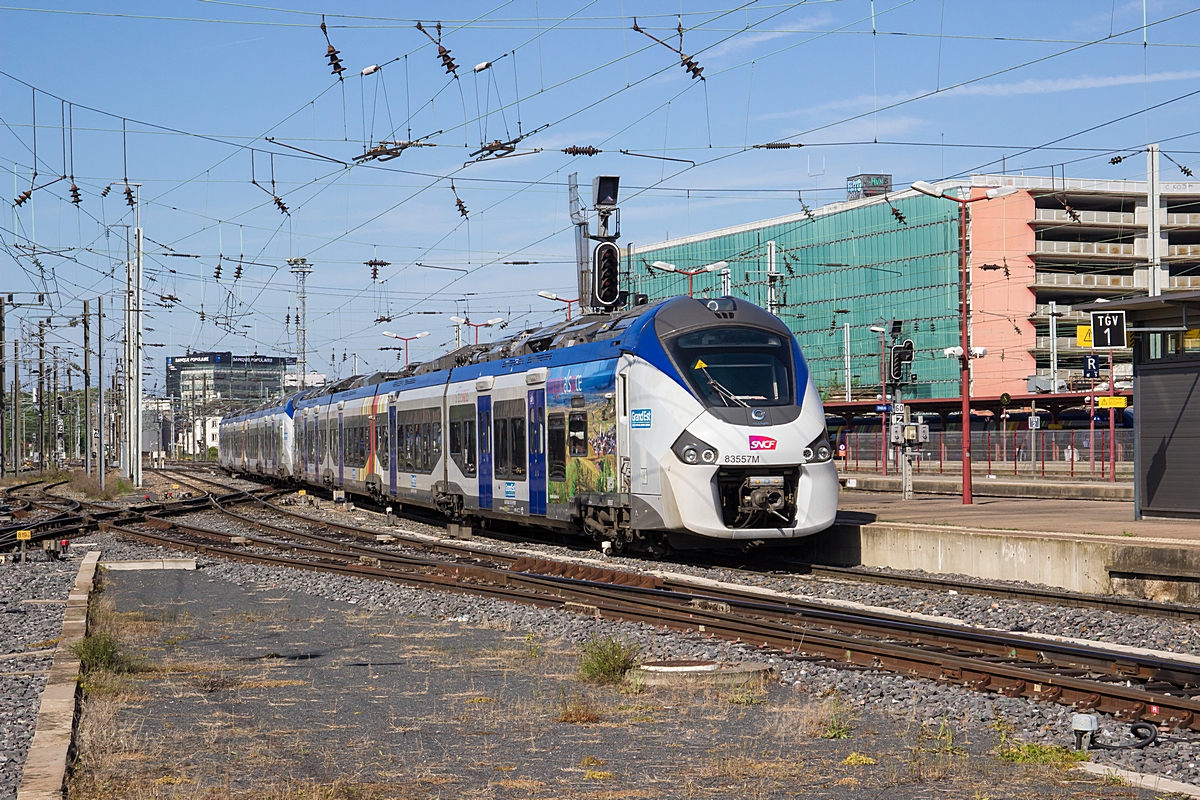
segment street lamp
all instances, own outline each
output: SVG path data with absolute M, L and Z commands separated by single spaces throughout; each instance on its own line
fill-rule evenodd
M 549 300 L 562 302 L 567 304 L 566 318 L 569 322 L 571 319 L 571 304 L 578 303 L 580 298 L 572 299 L 568 299 L 560 297 L 556 294 L 548 291 L 538 291 L 538 296 Z
M 409 366 L 409 342 L 413 340 L 420 339 L 430 335 L 428 331 L 422 332 L 412 336 L 405 337 L 389 331 L 382 331 L 383 335 L 392 338 L 404 341 L 405 359 L 405 366 Z
M 969 314 L 967 302 L 966 221 L 966 209 L 968 204 L 982 200 L 991 200 L 1015 194 L 1020 190 L 1012 186 L 1005 186 L 988 189 L 983 195 L 976 197 L 962 197 L 947 194 L 946 189 L 924 181 L 915 181 L 910 187 L 916 191 L 929 196 L 949 200 L 959 204 L 960 218 L 960 240 L 961 316 L 960 325 L 961 345 L 955 351 L 960 359 L 962 434 L 961 456 L 962 460 L 962 504 L 973 504 L 972 475 L 970 459 L 970 433 L 969 362 L 972 357 L 980 357 L 970 349 L 968 332 Z
M 688 296 L 692 298 L 693 292 L 693 280 L 694 276 L 704 273 L 711 272 L 726 268 L 729 264 L 725 261 L 721 261 L 693 270 L 688 271 L 679 269 L 673 264 L 660 261 L 655 261 L 650 266 L 662 271 L 675 273 L 687 276 L 688 280 Z
M 479 328 L 486 327 L 490 327 L 504 321 L 504 317 L 497 317 L 489 320 L 483 323 L 471 323 L 468 318 L 461 318 L 453 315 L 450 320 L 456 324 L 469 326 L 475 329 L 475 344 L 479 344 Z

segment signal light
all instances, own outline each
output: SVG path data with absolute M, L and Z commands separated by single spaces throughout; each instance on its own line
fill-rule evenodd
M 900 382 L 903 378 L 904 365 L 911 363 L 914 359 L 915 353 L 914 343 L 909 339 L 900 344 L 893 345 L 891 349 L 891 356 L 889 366 L 889 377 L 894 382 Z
M 601 242 L 595 249 L 593 255 L 593 269 L 592 306 L 611 308 L 618 303 L 620 296 L 620 258 L 619 249 L 614 242 Z

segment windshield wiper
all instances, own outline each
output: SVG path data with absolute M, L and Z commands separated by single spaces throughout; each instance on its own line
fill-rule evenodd
M 729 401 L 731 400 L 742 407 L 749 408 L 749 404 L 745 402 L 727 388 L 725 387 L 709 374 L 707 368 L 702 368 L 701 370 L 707 378 L 708 385 L 714 388 L 718 394 L 725 402 L 726 406 L 730 405 Z

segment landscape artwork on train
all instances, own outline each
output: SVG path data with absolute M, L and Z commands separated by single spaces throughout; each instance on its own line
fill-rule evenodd
M 548 503 L 565 504 L 578 494 L 617 491 L 616 455 L 615 359 L 551 368 L 547 380 L 547 401 Z

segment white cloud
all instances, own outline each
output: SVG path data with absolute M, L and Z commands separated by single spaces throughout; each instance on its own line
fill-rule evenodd
M 1003 96 L 1037 95 L 1107 88 L 1140 84 L 1144 81 L 1152 83 L 1200 79 L 1200 70 L 1185 71 L 1167 71 L 1147 74 L 1133 74 L 1102 76 L 1083 75 L 1071 78 L 1037 79 L 1004 83 L 977 83 L 943 91 L 940 96 Z M 868 93 L 857 96 L 787 111 L 774 112 L 756 116 L 756 120 L 786 119 L 832 111 L 869 110 L 876 105 L 880 108 L 928 94 L 931 90 L 924 89 L 879 95 L 877 99 Z
M 1185 80 L 1192 80 L 1200 78 L 1200 71 L 1171 71 L 1152 73 L 1147 75 L 1137 74 L 1102 76 L 1085 75 L 1073 78 L 1035 79 L 1008 83 L 974 84 L 953 89 L 944 93 L 951 95 L 973 95 L 998 96 L 1033 95 L 1141 84 L 1144 81 L 1151 83 Z

